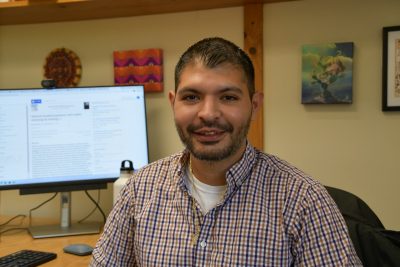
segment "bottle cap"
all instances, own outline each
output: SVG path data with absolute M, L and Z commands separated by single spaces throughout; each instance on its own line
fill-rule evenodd
M 121 172 L 123 171 L 132 172 L 134 170 L 133 163 L 132 161 L 128 160 L 124 160 L 121 162 L 121 166 L 120 170 Z M 128 166 L 125 165 L 129 164 L 128 165 Z

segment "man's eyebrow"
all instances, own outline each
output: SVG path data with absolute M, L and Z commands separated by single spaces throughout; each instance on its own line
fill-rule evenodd
M 187 93 L 198 93 L 199 91 L 193 88 L 189 87 L 185 87 L 181 88 L 177 90 L 177 94 L 180 95 Z
M 233 87 L 235 86 L 231 87 L 227 87 L 219 91 L 221 93 L 226 93 L 233 92 L 241 95 L 243 94 L 243 90 L 237 87 Z
M 242 95 L 244 94 L 243 90 L 239 88 L 234 86 L 230 87 L 228 86 L 229 87 L 224 87 L 214 92 L 217 94 L 229 93 L 230 92 L 236 93 Z M 177 94 L 180 95 L 188 93 L 201 93 L 201 90 L 196 89 L 191 87 L 183 87 L 177 91 Z

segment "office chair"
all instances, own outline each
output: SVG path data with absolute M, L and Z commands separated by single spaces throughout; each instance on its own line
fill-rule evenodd
M 400 232 L 385 229 L 381 221 L 371 208 L 360 198 L 349 192 L 336 188 L 325 186 L 328 192 L 336 203 L 344 218 L 348 227 L 349 233 L 357 254 L 365 267 L 393 267 L 400 266 Z

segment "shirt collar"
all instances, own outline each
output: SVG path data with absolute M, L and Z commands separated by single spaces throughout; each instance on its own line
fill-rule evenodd
M 241 159 L 230 168 L 227 172 L 226 176 L 228 188 L 228 193 L 232 192 L 237 188 L 241 186 L 246 179 L 251 176 L 251 171 L 256 161 L 257 151 L 248 141 L 246 147 L 244 154 Z M 176 164 L 177 176 L 175 176 L 178 186 L 186 191 L 186 186 L 184 181 L 185 173 L 186 168 L 189 163 L 189 151 L 186 149 L 181 152 L 181 153 L 177 160 Z

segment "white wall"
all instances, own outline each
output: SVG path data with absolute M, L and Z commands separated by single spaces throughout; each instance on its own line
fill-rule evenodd
M 307 0 L 303 1 L 264 5 L 264 51 L 265 69 L 264 73 L 265 107 L 265 149 L 270 153 L 276 154 L 298 166 L 319 180 L 324 184 L 337 187 L 350 191 L 364 199 L 382 220 L 386 227 L 400 230 L 399 196 L 398 191 L 400 187 L 399 154 L 400 112 L 382 113 L 381 108 L 382 27 L 387 26 L 400 25 L 400 0 L 338 0 L 334 1 L 322 0 Z M 318 44 L 330 42 L 354 42 L 353 81 L 353 105 L 301 105 L 301 46 L 305 44 Z
M 400 25 L 400 0 L 306 0 L 301 1 L 264 5 L 264 80 L 265 100 L 264 113 L 265 151 L 278 155 L 309 173 L 324 184 L 339 187 L 359 195 L 374 209 L 387 227 L 400 230 L 399 199 L 397 192 L 400 187 L 397 156 L 400 113 L 381 113 L 381 31 L 383 26 Z M 81 58 L 83 69 L 81 85 L 106 85 L 113 84 L 112 51 L 155 47 L 164 49 L 165 92 L 160 94 L 149 94 L 147 100 L 149 131 L 150 159 L 156 160 L 182 148 L 175 131 L 167 98 L 167 91 L 173 88 L 173 68 L 180 54 L 192 43 L 204 37 L 217 35 L 228 38 L 239 45 L 243 44 L 243 21 L 242 8 L 230 8 L 207 11 L 88 21 L 11 26 L 0 26 L 0 88 L 38 87 L 42 78 L 42 65 L 47 54 L 55 48 L 66 47 L 76 52 Z M 301 82 L 301 45 L 306 44 L 349 41 L 355 44 L 354 64 L 353 105 L 342 105 L 308 106 L 300 104 Z M 11 214 L 24 213 L 51 195 L 19 196 L 17 190 L 1 192 L 0 214 Z M 91 210 L 92 206 L 83 193 L 74 193 L 74 218 L 79 219 Z M 58 201 L 53 201 L 34 214 L 45 216 L 58 216 Z M 102 192 L 101 204 L 107 212 L 111 207 L 111 190 Z

